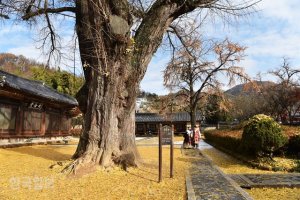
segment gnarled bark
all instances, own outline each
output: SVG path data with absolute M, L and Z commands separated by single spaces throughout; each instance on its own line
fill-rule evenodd
M 86 1 L 80 0 L 76 0 L 76 29 L 78 37 L 80 53 L 86 80 L 85 86 L 81 89 L 78 100 L 81 108 L 84 113 L 84 129 L 77 150 L 73 157 L 76 160 L 68 167 L 75 171 L 82 166 L 100 165 L 105 167 L 114 164 L 120 164 L 125 168 L 128 166 L 136 166 L 138 162 L 138 154 L 135 143 L 135 124 L 134 115 L 135 103 L 138 87 L 146 71 L 148 65 L 153 55 L 161 43 L 164 34 L 172 22 L 181 15 L 192 11 L 199 6 L 209 6 L 214 2 L 210 0 L 206 1 L 201 0 L 193 1 L 157 0 L 144 15 L 142 21 L 133 38 L 130 38 L 130 31 L 129 29 L 132 25 L 132 17 L 130 13 L 130 7 L 127 0 L 105 0 L 101 1 L 95 0 Z
M 84 113 L 84 121 L 83 132 L 78 146 L 76 152 L 72 157 L 76 160 L 66 169 L 71 169 L 75 171 L 79 168 L 85 166 L 89 167 L 92 165 L 109 166 L 113 164 L 121 164 L 124 168 L 137 165 L 139 156 L 135 144 L 135 103 L 138 87 L 141 80 L 145 73 L 148 63 L 161 42 L 164 32 L 173 19 L 170 15 L 176 8 L 176 4 L 172 4 L 151 9 L 149 12 L 152 15 L 145 20 L 135 35 L 135 41 L 134 45 L 128 31 L 123 31 L 114 27 L 120 26 L 127 28 L 131 26 L 132 20 L 128 10 L 126 1 L 77 1 L 76 26 L 78 36 L 80 52 L 86 80 L 86 85 L 82 88 L 81 93 L 83 97 L 79 98 L 80 107 Z M 120 23 L 116 25 L 111 23 Z

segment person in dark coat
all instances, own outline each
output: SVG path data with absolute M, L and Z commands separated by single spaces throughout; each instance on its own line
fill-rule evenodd
M 183 136 L 184 138 L 183 144 L 183 148 L 188 148 L 189 147 L 190 137 L 188 133 L 189 132 L 185 132 Z

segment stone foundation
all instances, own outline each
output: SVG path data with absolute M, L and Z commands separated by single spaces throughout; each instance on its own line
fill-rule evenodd
M 0 139 L 0 148 L 6 148 L 23 146 L 27 146 L 37 144 L 44 144 L 63 143 L 69 143 L 67 142 L 73 138 L 70 136 L 65 136 L 63 137 L 42 137 L 24 138 L 14 138 L 4 139 Z

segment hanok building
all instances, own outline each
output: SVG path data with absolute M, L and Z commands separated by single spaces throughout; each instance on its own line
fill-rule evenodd
M 76 114 L 78 103 L 74 98 L 64 94 L 62 94 L 40 82 L 26 79 L 16 76 L 0 70 L 0 144 L 19 143 L 25 142 L 31 139 L 38 138 L 51 139 L 68 135 L 71 127 L 71 117 Z
M 159 128 L 159 124 L 165 125 L 168 124 L 173 124 L 174 126 L 174 133 L 176 134 L 180 134 L 185 133 L 187 129 L 191 127 L 190 118 L 190 114 L 186 112 L 177 112 L 179 113 L 174 113 L 164 116 L 160 115 L 156 113 L 136 113 L 135 115 L 136 119 L 136 135 L 156 134 L 158 133 Z M 200 113 L 198 112 L 197 111 L 196 118 L 196 125 L 200 125 L 201 120 L 202 122 L 202 117 Z

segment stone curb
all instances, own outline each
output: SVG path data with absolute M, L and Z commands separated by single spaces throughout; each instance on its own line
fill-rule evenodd
M 187 196 L 187 200 L 196 200 L 195 192 L 193 186 L 190 175 L 188 169 L 186 172 L 186 186 Z
M 230 178 L 232 179 L 243 188 L 261 188 L 265 187 L 274 188 L 280 188 L 284 187 L 293 188 L 300 188 L 300 178 L 300 174 L 298 173 L 294 175 L 282 174 L 233 174 L 229 174 Z M 253 180 L 247 176 L 253 177 L 257 176 L 263 179 L 264 179 L 265 176 L 265 181 L 260 180 L 260 181 Z M 296 178 L 296 180 L 291 179 Z M 281 177 L 281 181 L 280 179 L 279 177 Z
M 0 148 L 4 149 L 9 148 L 14 148 L 26 146 L 42 145 L 45 145 L 55 143 L 53 142 L 28 142 L 26 143 L 18 143 L 6 144 L 0 145 Z

